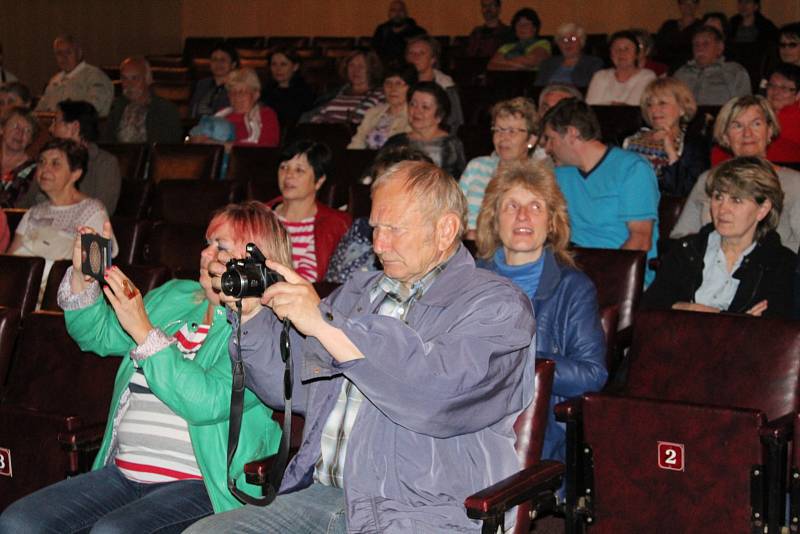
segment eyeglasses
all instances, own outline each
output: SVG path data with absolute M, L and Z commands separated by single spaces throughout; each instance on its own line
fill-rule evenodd
M 579 38 L 576 36 L 565 36 L 560 39 L 561 42 L 565 44 L 574 43 L 579 41 Z
M 800 42 L 792 42 L 782 41 L 778 44 L 779 48 L 787 48 L 792 49 L 796 48 L 800 46 Z
M 529 130 L 522 128 L 510 128 L 492 127 L 491 130 L 493 134 L 506 135 L 513 135 L 518 133 L 523 134 L 527 134 Z
M 772 89 L 772 90 L 790 93 L 794 93 L 798 90 L 796 86 L 777 85 L 777 84 L 768 83 L 765 88 L 768 90 Z

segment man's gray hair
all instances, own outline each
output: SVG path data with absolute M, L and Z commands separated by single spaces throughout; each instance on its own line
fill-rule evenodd
M 436 221 L 442 216 L 448 213 L 453 213 L 459 218 L 460 226 L 457 236 L 458 241 L 462 238 L 466 229 L 467 219 L 467 201 L 455 179 L 443 169 L 433 164 L 422 161 L 402 161 L 388 168 L 376 178 L 371 187 L 373 194 L 379 188 L 394 180 L 403 180 L 407 191 L 412 195 L 418 204 L 420 210 L 428 215 L 432 221 Z

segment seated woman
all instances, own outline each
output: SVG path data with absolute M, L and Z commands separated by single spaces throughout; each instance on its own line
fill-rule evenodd
M 34 115 L 26 108 L 18 107 L 11 110 L 2 127 L 2 138 L 0 142 L 0 207 L 7 208 L 16 207 L 21 204 L 30 206 L 35 195 L 35 191 L 29 191 L 36 167 L 36 161 L 28 156 L 26 151 L 38 133 L 39 125 Z
M 537 76 L 534 85 L 538 87 L 542 87 L 552 84 L 562 84 L 584 88 L 588 86 L 594 73 L 603 68 L 602 59 L 582 53 L 586 42 L 586 32 L 582 27 L 574 23 L 565 23 L 558 27 L 555 37 L 556 43 L 562 55 L 549 57 L 540 64 Z
M 278 173 L 278 185 L 282 195 L 266 203 L 273 209 L 288 232 L 291 242 L 293 268 L 305 279 L 312 282 L 324 279 L 330 258 L 340 240 L 352 223 L 352 217 L 345 212 L 335 210 L 316 200 L 316 194 L 325 181 L 330 170 L 332 155 L 328 145 L 310 141 L 297 141 L 281 152 Z
M 19 107 L 30 109 L 32 102 L 32 96 L 29 88 L 20 82 L 8 82 L 0 86 L 0 123 L 6 121 L 12 109 Z
M 226 83 L 229 98 L 232 105 L 220 111 L 215 116 L 226 118 L 235 128 L 236 140 L 234 144 L 239 145 L 271 147 L 278 146 L 280 138 L 280 129 L 277 116 L 271 108 L 259 104 L 261 85 L 257 74 L 251 68 L 243 68 L 231 72 Z
M 612 35 L 609 42 L 609 47 L 611 58 L 614 68 L 604 69 L 595 73 L 589 85 L 586 97 L 586 102 L 591 105 L 639 105 L 644 89 L 656 76 L 653 71 L 639 67 L 639 43 L 636 35 L 628 31 L 621 31 Z
M 780 127 L 770 105 L 764 97 L 748 95 L 732 99 L 723 106 L 717 116 L 714 127 L 714 141 L 737 157 L 746 156 L 766 158 L 768 144 L 780 134 Z M 783 208 L 776 230 L 780 236 L 782 244 L 793 250 L 797 250 L 800 245 L 800 172 L 787 167 L 774 166 L 784 195 Z M 671 233 L 670 238 L 680 238 L 699 232 L 703 226 L 710 222 L 709 197 L 704 189 L 708 171 L 700 176 L 690 192 L 680 216 Z
M 297 123 L 303 113 L 313 108 L 315 98 L 313 89 L 307 84 L 300 72 L 300 59 L 292 49 L 286 48 L 279 48 L 270 55 L 269 61 L 270 79 L 262 89 L 261 101 L 273 109 L 277 113 L 280 124 L 284 127 L 291 126 Z
M 512 19 L 511 25 L 517 41 L 500 46 L 488 63 L 487 70 L 493 70 L 516 71 L 521 70 L 534 71 L 538 69 L 541 63 L 551 55 L 551 47 L 549 41 L 540 38 L 538 34 L 541 27 L 541 21 L 535 10 L 528 8 L 523 8 L 516 12 Z
M 779 31 L 779 57 L 782 62 L 791 64 L 800 67 L 800 22 L 794 22 L 781 27 Z
M 191 117 L 197 119 L 201 117 L 214 114 L 225 108 L 229 107 L 230 103 L 226 86 L 228 75 L 235 69 L 239 68 L 239 58 L 237 50 L 231 44 L 221 40 L 213 48 L 210 55 L 209 62 L 212 77 L 199 80 L 196 85 L 190 101 L 190 109 Z
M 39 156 L 36 166 L 35 178 L 39 190 L 47 196 L 46 200 L 32 207 L 23 215 L 7 253 L 22 256 L 38 256 L 46 259 L 43 286 L 54 261 L 71 258 L 77 227 L 89 227 L 98 232 L 102 231 L 104 223 L 109 221 L 108 213 L 101 202 L 82 193 L 77 186 L 86 172 L 88 161 L 88 152 L 86 147 L 72 140 L 55 138 L 45 144 Z M 116 255 L 116 243 L 113 243 L 113 255 Z
M 538 162 L 514 163 L 500 170 L 487 188 L 478 220 L 477 241 L 479 265 L 509 278 L 523 290 L 531 299 L 537 326 L 535 340 L 536 357 L 555 360 L 556 368 L 542 458 L 563 461 L 565 456 L 565 427 L 555 420 L 553 407 L 562 400 L 603 388 L 607 378 L 605 359 L 606 344 L 599 316 L 596 290 L 590 279 L 576 268 L 568 249 L 570 234 L 566 204 L 551 169 Z
M 382 77 L 382 68 L 379 58 L 374 52 L 365 50 L 356 50 L 341 60 L 339 70 L 339 76 L 347 82 L 332 94 L 324 96 L 320 99 L 322 103 L 301 117 L 300 122 L 323 123 L 342 123 L 356 125 L 360 124 L 367 110 L 384 101 L 384 96 L 379 87 Z
M 686 127 L 693 118 L 697 110 L 697 104 L 691 91 L 685 83 L 674 78 L 658 78 L 649 83 L 642 96 L 641 105 L 642 117 L 648 126 L 623 141 L 623 148 L 638 153 L 650 161 L 658 178 L 660 192 L 678 196 L 686 196 L 691 190 L 700 174 L 709 168 L 708 143 L 699 136 L 686 135 Z
M 436 82 L 418 82 L 407 94 L 409 122 L 411 129 L 409 133 L 398 134 L 388 139 L 384 147 L 407 146 L 420 150 L 429 156 L 435 164 L 439 166 L 455 177 L 460 175 L 465 165 L 465 158 L 463 146 L 460 139 L 446 130 L 450 109 L 450 101 L 445 91 Z
M 347 148 L 352 149 L 379 149 L 383 146 L 387 139 L 397 134 L 410 132 L 411 128 L 408 122 L 407 105 L 407 95 L 409 88 L 417 84 L 417 70 L 412 64 L 402 64 L 395 66 L 391 66 L 386 70 L 386 74 L 383 84 L 383 90 L 387 103 L 377 105 L 369 109 Z
M 474 239 L 478 216 L 486 187 L 495 174 L 498 168 L 529 159 L 546 160 L 547 156 L 543 148 L 537 146 L 538 119 L 534 102 L 524 97 L 517 97 L 512 99 L 499 102 L 492 107 L 492 134 L 495 151 L 489 156 L 478 157 L 471 160 L 461 176 L 459 183 L 468 203 L 467 239 Z M 537 145 L 536 152 L 532 149 Z
M 200 254 L 200 281 L 172 280 L 143 297 L 119 267 L 109 269 L 103 289 L 96 281 L 81 274 L 80 237 L 76 238 L 70 252 L 73 263 L 59 287 L 59 303 L 64 309 L 68 331 L 82 349 L 103 356 L 120 356 L 107 426 L 92 471 L 39 490 L 10 505 L 0 517 L 0 532 L 40 532 L 45 531 L 143 533 L 179 532 L 202 517 L 242 506 L 228 490 L 226 462 L 232 376 L 228 345 L 232 329 L 206 269 L 222 250 L 237 258 L 245 257 L 245 244 L 252 241 L 271 259 L 288 266 L 290 259 L 288 238 L 273 213 L 259 202 L 225 206 L 214 215 L 205 234 L 208 245 Z M 262 490 L 245 482 L 243 464 L 276 452 L 281 432 L 270 411 L 249 390 L 245 390 L 241 437 L 230 471 L 240 489 L 256 497 Z M 80 233 L 94 233 L 94 229 L 82 227 Z M 109 224 L 103 232 L 108 237 Z
M 705 190 L 710 199 L 711 224 L 707 224 L 696 234 L 687 236 L 669 250 L 657 272 L 655 280 L 643 296 L 643 307 L 654 309 L 677 309 L 716 313 L 722 311 L 789 318 L 792 308 L 792 288 L 796 254 L 782 245 L 780 237 L 775 231 L 783 208 L 784 196 L 777 174 L 770 163 L 759 157 L 738 157 L 713 168 L 705 181 Z

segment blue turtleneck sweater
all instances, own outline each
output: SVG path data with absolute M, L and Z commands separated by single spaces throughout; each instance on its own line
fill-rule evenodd
M 499 247 L 496 251 L 493 258 L 496 268 L 496 272 L 501 275 L 510 279 L 528 295 L 532 301 L 537 290 L 544 264 L 544 254 L 541 255 L 539 259 L 531 263 L 512 266 L 507 264 L 503 247 Z

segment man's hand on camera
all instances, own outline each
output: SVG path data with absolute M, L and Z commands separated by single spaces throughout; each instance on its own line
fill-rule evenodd
M 325 325 L 318 307 L 320 299 L 313 286 L 293 270 L 279 263 L 267 260 L 266 266 L 284 276 L 285 282 L 276 283 L 267 288 L 261 299 L 261 303 L 271 308 L 280 319 L 288 318 L 293 324 L 297 330 L 306 335 L 316 336 L 319 331 L 320 326 Z

